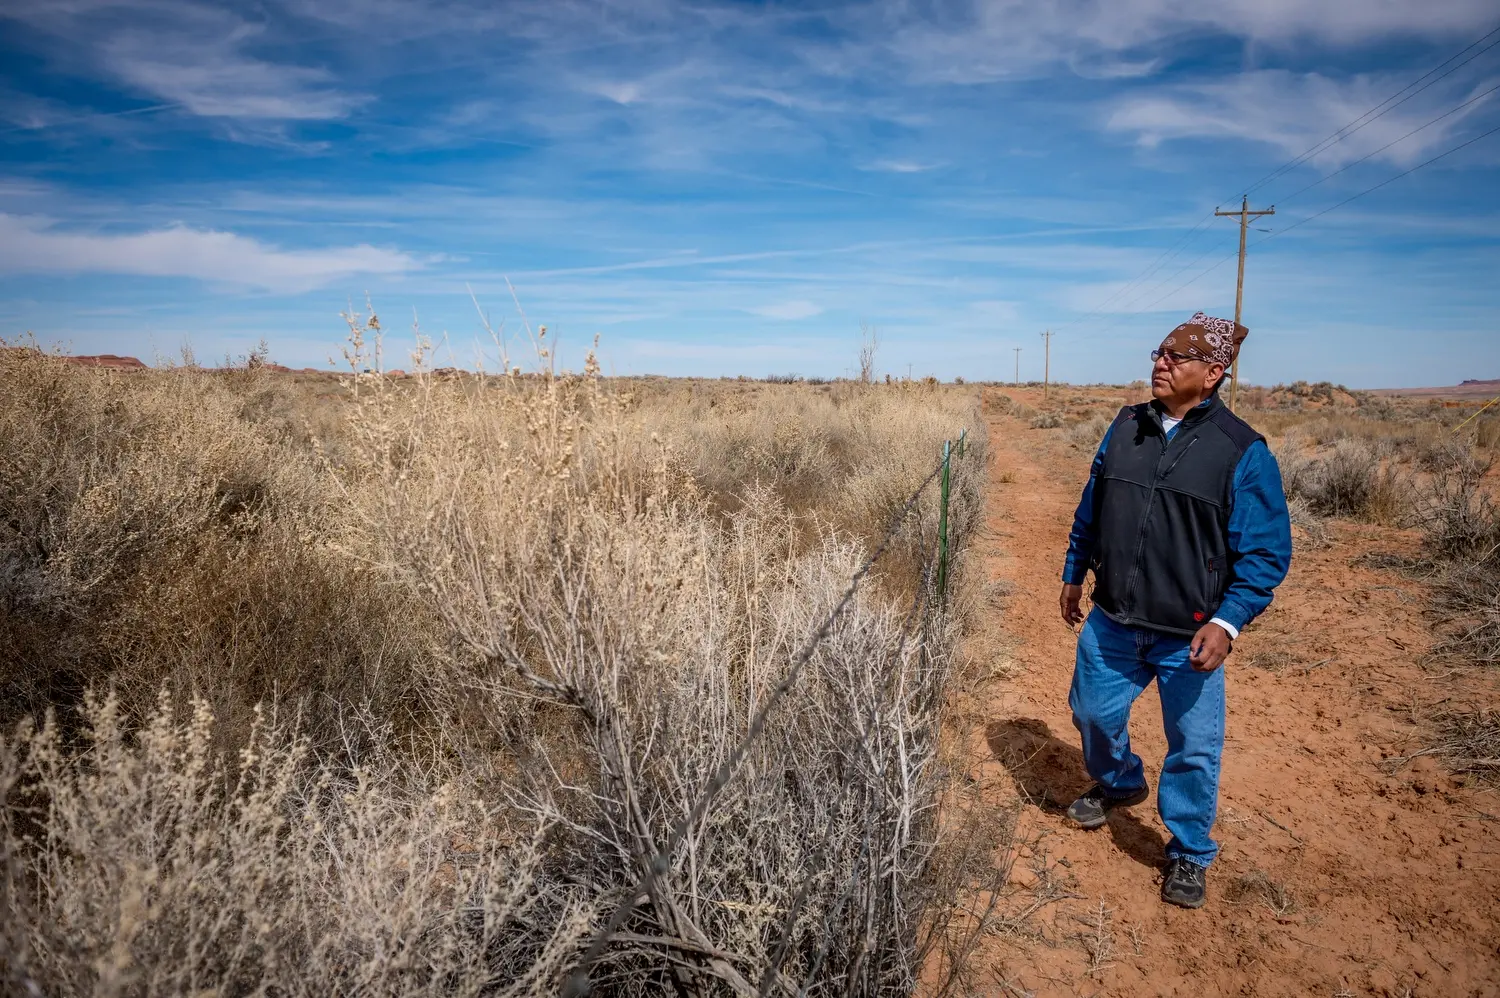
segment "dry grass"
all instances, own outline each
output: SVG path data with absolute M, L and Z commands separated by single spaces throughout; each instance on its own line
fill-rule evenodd
M 1451 709 L 1433 717 L 1441 739 L 1431 750 L 1444 756 L 1454 771 L 1471 774 L 1478 779 L 1493 785 L 1500 784 L 1500 709 L 1481 706 L 1468 709 Z
M 1093 412 L 1081 421 L 1069 427 L 1065 433 L 1065 438 L 1071 446 L 1091 452 L 1098 447 L 1113 421 L 1114 413 Z
M 1466 411 L 1436 404 L 1365 398 L 1357 410 L 1328 410 L 1312 413 L 1272 413 L 1257 422 L 1283 435 L 1278 449 L 1295 520 L 1311 540 L 1323 516 L 1347 516 L 1380 523 L 1420 526 L 1422 534 L 1420 552 L 1416 558 L 1375 558 L 1421 577 L 1427 585 L 1439 635 L 1433 652 L 1462 664 L 1489 665 L 1500 663 L 1500 507 L 1496 507 L 1493 469 L 1500 422 L 1493 414 L 1469 420 Z M 1441 754 L 1451 769 L 1491 782 L 1500 777 L 1500 731 L 1493 710 L 1451 708 L 1425 719 L 1431 729 L 1428 747 L 1417 754 Z M 1267 653 L 1260 664 L 1273 669 L 1282 664 Z
M 1301 907 L 1290 887 L 1283 881 L 1275 879 L 1262 870 L 1254 869 L 1248 873 L 1237 877 L 1229 883 L 1225 890 L 1225 900 L 1232 904 L 1258 903 L 1264 905 L 1276 918 L 1284 918 L 1296 913 Z
M 1304 457 L 1294 443 L 1283 446 L 1278 457 L 1288 500 L 1301 503 L 1315 516 L 1348 518 L 1389 525 L 1399 524 L 1410 514 L 1413 492 L 1409 478 L 1391 464 L 1383 461 L 1379 452 L 1361 441 L 1344 439 L 1337 441 L 1323 457 Z
M 651 385 L 549 373 L 527 376 L 389 379 L 357 372 L 340 388 L 257 369 L 215 373 L 188 368 L 126 376 L 70 368 L 33 353 L 5 351 L 0 368 L 0 671 L 7 719 L 30 718 L 0 743 L 5 868 L 0 871 L 0 962 L 9 990 L 43 993 L 549 994 L 702 792 L 868 551 L 873 535 L 936 459 L 941 439 L 971 428 L 949 518 L 960 540 L 977 519 L 984 447 L 974 395 L 933 385 Z M 958 617 L 927 611 L 936 508 L 930 489 L 879 572 L 821 644 L 729 784 L 700 816 L 594 971 L 595 993 L 909 993 L 933 953 L 951 985 L 975 930 L 959 889 L 989 860 L 944 847 L 936 814 L 947 778 L 938 736 Z M 353 323 L 354 371 L 365 369 L 369 319 Z
M 1470 453 L 1457 454 L 1452 463 L 1433 474 L 1419 507 L 1424 530 L 1423 555 L 1433 579 L 1433 603 L 1442 620 L 1443 637 L 1435 650 L 1479 663 L 1500 664 L 1500 512 L 1487 489 L 1486 476 L 1492 464 Z

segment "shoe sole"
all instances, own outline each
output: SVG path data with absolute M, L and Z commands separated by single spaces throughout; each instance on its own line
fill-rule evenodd
M 1162 895 L 1163 902 L 1182 908 L 1195 910 L 1201 908 L 1204 904 L 1207 898 L 1201 898 L 1195 902 L 1191 902 L 1186 900 Z
M 1068 815 L 1069 819 L 1077 826 L 1085 830 L 1093 830 L 1107 825 L 1108 811 L 1120 807 L 1130 807 L 1144 802 L 1150 797 L 1150 789 L 1149 784 L 1130 796 L 1111 800 L 1100 818 L 1086 822 Z

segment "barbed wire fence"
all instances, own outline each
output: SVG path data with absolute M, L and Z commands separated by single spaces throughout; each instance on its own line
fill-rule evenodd
M 966 456 L 968 434 L 966 427 L 955 440 L 944 441 L 940 460 L 895 510 L 869 554 L 854 572 L 837 602 L 799 648 L 786 672 L 752 718 L 742 737 L 720 764 L 685 816 L 675 824 L 662 847 L 644 861 L 639 877 L 592 940 L 575 968 L 564 979 L 560 993 L 565 998 L 585 998 L 595 990 L 591 973 L 614 939 L 621 937 L 626 923 L 643 902 L 656 900 L 658 882 L 672 870 L 673 856 L 691 830 L 701 821 L 716 796 L 733 780 L 749 750 L 764 731 L 769 718 L 789 695 L 821 644 L 829 637 L 878 563 L 890 551 L 927 490 L 936 483 L 940 489 L 937 531 L 931 545 L 920 535 L 918 541 L 922 553 L 918 582 L 898 635 L 898 657 L 914 634 L 922 633 L 947 602 L 951 549 L 949 510 L 952 488 L 953 458 Z M 779 981 L 781 966 L 790 949 L 791 928 L 811 889 L 811 880 L 800 890 L 783 923 L 782 940 L 772 961 L 763 971 L 756 995 L 765 998 Z M 840 908 L 847 903 L 857 886 L 861 866 L 856 866 L 841 894 Z M 815 980 L 829 939 L 827 931 L 808 975 Z M 806 984 L 793 993 L 806 995 Z

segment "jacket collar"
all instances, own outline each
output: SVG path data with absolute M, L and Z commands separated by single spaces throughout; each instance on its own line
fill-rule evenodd
M 1182 417 L 1182 425 L 1177 429 L 1186 429 L 1190 426 L 1195 426 L 1212 416 L 1224 403 L 1216 392 L 1189 410 Z M 1151 400 L 1151 412 L 1158 419 L 1152 420 L 1160 431 L 1166 432 L 1166 425 L 1161 421 L 1168 411 L 1155 399 Z
M 1217 393 L 1215 393 L 1186 413 L 1182 420 L 1183 427 L 1196 424 L 1208 418 L 1223 404 Z M 1157 425 L 1162 426 L 1162 419 L 1166 414 L 1165 409 L 1158 400 L 1152 399 L 1149 404 L 1151 411 L 1155 414 Z

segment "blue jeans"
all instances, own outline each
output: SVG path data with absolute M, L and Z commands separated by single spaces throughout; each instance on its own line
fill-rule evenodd
M 1158 810 L 1172 837 L 1165 852 L 1169 858 L 1182 858 L 1206 867 L 1214 860 L 1219 847 L 1209 834 L 1215 820 L 1225 721 L 1225 683 L 1223 666 L 1209 673 L 1195 671 L 1189 662 L 1189 638 L 1120 625 L 1095 607 L 1086 619 L 1078 638 L 1076 664 L 1069 700 L 1088 772 L 1111 796 L 1126 796 L 1147 784 L 1141 759 L 1131 751 L 1128 728 L 1131 705 L 1155 677 L 1157 683 L 1168 747 L 1158 786 Z

